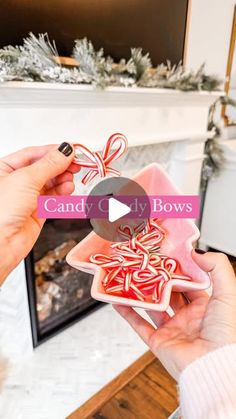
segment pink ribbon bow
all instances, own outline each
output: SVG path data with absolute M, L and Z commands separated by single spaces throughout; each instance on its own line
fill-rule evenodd
M 119 171 L 110 167 L 110 163 L 118 159 L 125 151 L 127 147 L 127 140 L 124 134 L 116 133 L 110 136 L 102 152 L 91 152 L 88 148 L 83 145 L 79 144 L 74 144 L 75 154 L 74 163 L 78 164 L 82 167 L 90 169 L 87 174 L 83 177 L 82 182 L 85 185 L 91 181 L 97 176 L 103 178 L 110 174 L 117 176 L 121 175 Z M 77 156 L 80 154 L 84 155 L 88 159 L 86 160 L 81 159 Z

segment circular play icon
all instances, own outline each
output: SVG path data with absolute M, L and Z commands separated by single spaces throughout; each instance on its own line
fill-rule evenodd
M 86 201 L 86 205 L 87 211 L 86 215 L 90 220 L 90 222 L 96 234 L 106 240 L 115 242 L 120 241 L 126 241 L 127 237 L 122 232 L 126 230 L 132 231 L 134 235 L 144 229 L 150 216 L 150 204 L 148 196 L 142 187 L 136 182 L 128 178 L 122 177 L 115 178 L 113 177 L 104 180 L 98 183 L 91 191 Z

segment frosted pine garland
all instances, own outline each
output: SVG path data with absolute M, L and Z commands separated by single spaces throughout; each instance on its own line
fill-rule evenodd
M 108 86 L 119 86 L 128 87 L 133 86 L 144 87 L 169 88 L 184 91 L 211 91 L 218 90 L 221 85 L 221 80 L 214 76 L 205 74 L 204 64 L 196 71 L 186 71 L 181 63 L 173 66 L 168 62 L 153 68 L 149 54 L 143 54 L 142 49 L 136 48 L 131 48 L 131 55 L 129 60 L 121 59 L 119 63 L 115 63 L 111 57 L 105 57 L 103 49 L 96 51 L 91 41 L 87 40 L 87 38 L 76 40 L 72 55 L 79 63 L 78 67 L 69 68 L 59 64 L 55 58 L 58 57 L 58 54 L 55 42 L 51 42 L 47 34 L 39 34 L 37 38 L 34 34 L 30 33 L 28 37 L 24 39 L 22 46 L 6 46 L 0 50 L 0 82 L 13 81 L 33 81 L 59 83 L 82 84 L 92 84 L 99 87 L 104 88 Z

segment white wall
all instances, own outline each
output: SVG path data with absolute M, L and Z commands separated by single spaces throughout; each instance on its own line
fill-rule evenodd
M 225 76 L 229 49 L 234 7 L 236 0 L 191 0 L 190 19 L 189 32 L 187 44 L 187 48 L 186 67 L 195 69 L 200 66 L 203 62 L 206 62 L 206 68 L 208 72 L 220 75 L 223 79 Z

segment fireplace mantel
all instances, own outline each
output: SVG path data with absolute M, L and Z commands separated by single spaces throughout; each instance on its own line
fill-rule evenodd
M 6 146 L 1 147 L 1 153 L 12 151 L 20 147 L 23 142 L 27 145 L 53 143 L 57 143 L 66 139 L 76 142 L 85 141 L 90 148 L 95 149 L 102 145 L 109 134 L 117 131 L 125 133 L 129 141 L 129 146 L 151 144 L 188 139 L 205 138 L 208 112 L 209 107 L 223 92 L 182 92 L 170 89 L 109 87 L 105 90 L 97 89 L 91 86 L 81 85 L 51 84 L 34 82 L 7 82 L 0 84 L 0 121 L 3 137 L 7 142 Z
M 109 104 L 109 106 L 115 105 L 133 105 L 134 103 L 144 105 L 154 105 L 168 106 L 192 104 L 201 106 L 205 105 L 209 106 L 215 98 L 225 93 L 219 91 L 213 92 L 199 91 L 185 92 L 172 89 L 145 88 L 137 87 L 109 87 L 103 90 L 89 85 L 79 85 L 55 83 L 29 82 L 5 82 L 0 84 L 0 105 L 23 105 L 27 104 L 36 105 L 60 106 L 83 105 L 98 105 Z
M 101 149 L 109 135 L 115 132 L 122 132 L 127 136 L 129 144 L 128 164 L 136 171 L 139 163 L 146 164 L 164 154 L 165 149 L 169 150 L 168 170 L 175 182 L 185 194 L 198 194 L 205 142 L 208 136 L 207 125 L 209 107 L 223 92 L 182 92 L 164 89 L 118 88 L 113 87 L 103 91 L 87 86 L 16 82 L 0 83 L 0 112 L 1 140 L 0 152 L 2 156 L 23 147 L 51 143 L 59 143 L 63 141 L 80 142 L 93 149 Z M 8 392 L 4 393 L 5 416 L 9 418 L 10 400 L 20 400 L 24 418 L 38 417 L 36 413 L 42 409 L 42 399 L 45 411 L 49 411 L 52 417 L 65 417 L 87 398 L 100 389 L 105 383 L 113 378 L 146 350 L 144 345 L 108 305 L 57 336 L 33 351 L 24 266 L 22 262 L 10 276 L 4 285 L 0 297 L 0 345 L 4 355 L 17 363 L 19 367 L 18 373 L 10 377 L 8 383 Z M 145 148 L 135 148 L 147 145 L 149 162 L 145 160 Z M 28 357 L 29 363 L 22 365 L 23 356 Z M 30 395 L 25 402 L 21 396 L 25 394 Z M 46 388 L 41 382 L 46 383 Z

